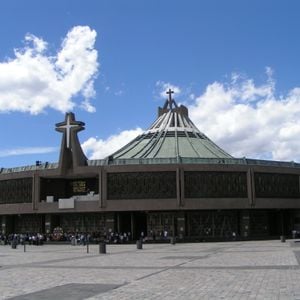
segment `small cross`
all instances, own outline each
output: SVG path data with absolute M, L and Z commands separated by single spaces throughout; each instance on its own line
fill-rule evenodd
M 170 89 L 165 93 L 169 95 L 169 100 L 168 98 L 170 104 L 172 101 L 172 94 L 175 92 Z

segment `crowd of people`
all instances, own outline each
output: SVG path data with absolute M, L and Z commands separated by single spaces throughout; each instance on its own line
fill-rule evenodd
M 0 241 L 1 245 L 10 245 L 15 244 L 17 245 L 25 243 L 31 245 L 42 245 L 46 242 L 69 242 L 73 245 L 85 245 L 88 243 L 97 243 L 101 241 L 104 241 L 108 243 L 125 243 L 130 242 L 132 237 L 130 232 L 124 233 L 110 232 L 104 235 L 99 232 L 95 232 L 91 233 L 87 232 L 82 232 L 76 233 L 72 232 L 60 233 L 55 232 L 50 234 L 32 233 L 24 233 L 0 234 Z
M 129 243 L 133 241 L 133 237 L 131 232 L 116 232 L 109 230 L 103 234 L 99 232 L 64 232 L 56 228 L 52 233 L 45 234 L 37 233 L 22 233 L 0 234 L 0 243 L 3 245 L 9 244 L 10 245 L 13 243 L 17 245 L 25 243 L 31 245 L 42 245 L 46 242 L 69 242 L 73 245 L 85 245 L 88 243 L 98 243 L 104 241 L 107 243 L 118 244 Z M 159 240 L 163 240 L 168 238 L 168 232 L 165 230 L 156 234 L 151 230 L 148 237 L 142 230 L 136 238 L 144 241 L 150 240 L 154 241 Z
M 42 245 L 46 240 L 46 239 L 45 235 L 38 233 L 23 233 L 19 234 L 14 233 L 6 235 L 4 234 L 0 234 L 0 241 L 2 245 L 10 244 L 8 245 L 16 244 L 14 245 L 22 244 L 26 243 L 30 245 Z

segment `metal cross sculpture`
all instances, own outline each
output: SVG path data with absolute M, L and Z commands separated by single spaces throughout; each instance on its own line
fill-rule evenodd
M 174 100 L 172 98 L 172 94 L 175 92 L 173 91 L 169 88 L 169 90 L 165 93 L 168 94 L 169 98 L 168 96 L 168 103 L 171 110 L 172 108 L 172 104 Z

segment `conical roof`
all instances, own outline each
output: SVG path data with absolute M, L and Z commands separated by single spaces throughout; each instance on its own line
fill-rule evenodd
M 193 124 L 188 115 L 188 109 L 182 105 L 179 108 L 171 95 L 172 91 L 168 90 L 169 97 L 166 101 L 163 108 L 159 107 L 158 110 L 158 117 L 148 130 L 141 134 L 122 148 L 110 156 L 109 159 L 127 159 L 150 158 L 231 158 L 233 157 L 219 147 L 214 143 Z

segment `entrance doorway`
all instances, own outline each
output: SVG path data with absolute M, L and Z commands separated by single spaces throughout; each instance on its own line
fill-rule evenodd
M 140 238 L 142 233 L 143 233 L 145 237 L 147 234 L 147 214 L 144 212 L 135 212 L 134 215 L 134 232 L 133 232 L 135 240 Z
M 139 239 L 141 236 L 142 231 L 145 237 L 147 234 L 147 214 L 144 212 L 121 212 L 117 214 L 117 232 L 120 233 L 126 233 L 130 232 L 131 234 L 131 238 L 135 240 L 135 239 Z
M 129 212 L 123 212 L 118 214 L 118 232 L 121 233 L 126 233 L 130 232 L 132 235 L 131 213 Z
M 51 215 L 51 231 L 52 233 L 53 229 L 57 227 L 61 227 L 61 224 L 60 215 Z

